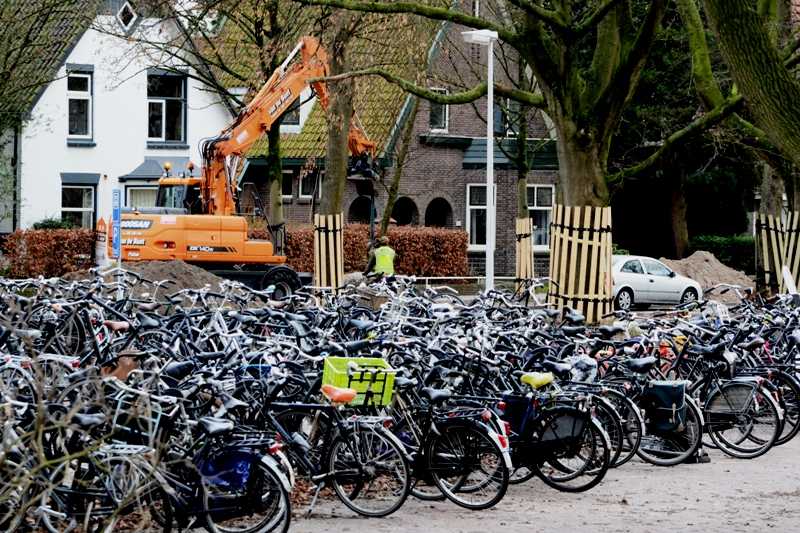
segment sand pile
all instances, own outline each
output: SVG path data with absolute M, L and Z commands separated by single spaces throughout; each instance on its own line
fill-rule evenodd
M 123 263 L 123 268 L 137 273 L 150 281 L 158 281 L 169 279 L 176 283 L 165 287 L 166 294 L 188 288 L 193 289 L 202 288 L 208 284 L 212 290 L 219 290 L 219 283 L 221 278 L 197 266 L 178 260 L 172 261 L 155 261 L 127 262 Z M 86 279 L 94 277 L 87 270 L 68 273 L 64 278 L 69 280 Z M 107 276 L 108 281 L 113 281 L 112 276 Z M 149 287 L 144 290 L 149 290 L 153 287 Z
M 682 260 L 673 260 L 662 258 L 660 260 L 681 275 L 688 277 L 698 282 L 704 290 L 721 283 L 725 283 L 754 288 L 754 281 L 744 273 L 731 268 L 723 264 L 711 252 L 699 251 Z M 716 296 L 711 296 L 712 299 L 729 303 L 735 303 L 739 300 L 734 293 L 730 292 L 720 296 L 715 290 Z

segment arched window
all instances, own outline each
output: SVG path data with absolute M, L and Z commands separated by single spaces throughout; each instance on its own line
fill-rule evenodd
M 413 200 L 407 197 L 401 197 L 396 200 L 392 213 L 392 217 L 396 222 L 398 226 L 409 225 L 417 225 L 419 222 L 419 215 L 417 207 Z
M 453 213 L 452 208 L 447 200 L 443 198 L 434 198 L 428 205 L 425 212 L 425 226 L 434 227 L 450 227 L 453 223 Z

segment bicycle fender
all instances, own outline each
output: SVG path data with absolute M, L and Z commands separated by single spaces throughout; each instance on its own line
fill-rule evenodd
M 276 460 L 272 457 L 268 455 L 262 455 L 259 461 L 276 475 L 287 492 L 291 492 L 292 488 L 292 485 L 287 477 L 284 473 Z

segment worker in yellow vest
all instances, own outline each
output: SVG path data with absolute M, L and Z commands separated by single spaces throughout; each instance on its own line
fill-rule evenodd
M 378 239 L 378 247 L 371 251 L 366 273 L 379 273 L 385 276 L 394 276 L 395 272 L 394 267 L 394 260 L 396 253 L 389 245 L 389 240 L 387 236 L 383 236 Z

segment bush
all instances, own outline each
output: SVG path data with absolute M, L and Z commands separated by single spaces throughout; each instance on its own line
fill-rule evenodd
M 69 272 L 93 267 L 93 254 L 95 243 L 95 231 L 86 229 L 33 229 L 31 230 L 19 230 L 9 235 L 4 244 L 4 250 L 8 264 L 8 277 L 23 278 L 41 276 L 50 277 L 63 275 Z
M 67 229 L 73 229 L 73 226 L 71 222 L 67 220 L 52 218 L 47 218 L 33 224 L 33 230 L 44 230 Z
M 423 276 L 466 276 L 468 271 L 467 262 L 467 235 L 464 231 L 412 226 L 405 226 L 390 229 L 389 234 L 391 245 L 396 250 L 395 269 L 400 274 Z M 313 227 L 301 227 L 288 229 L 286 247 L 287 263 L 298 272 L 313 272 Z M 369 226 L 362 224 L 349 224 L 345 226 L 343 248 L 344 252 L 345 272 L 362 271 L 366 268 L 369 236 Z M 252 238 L 267 238 L 265 231 L 256 230 L 250 233 Z
M 755 243 L 753 235 L 744 234 L 733 236 L 705 235 L 697 236 L 691 239 L 690 247 L 693 252 L 703 250 L 710 252 L 722 263 L 732 268 L 751 274 L 755 274 Z

